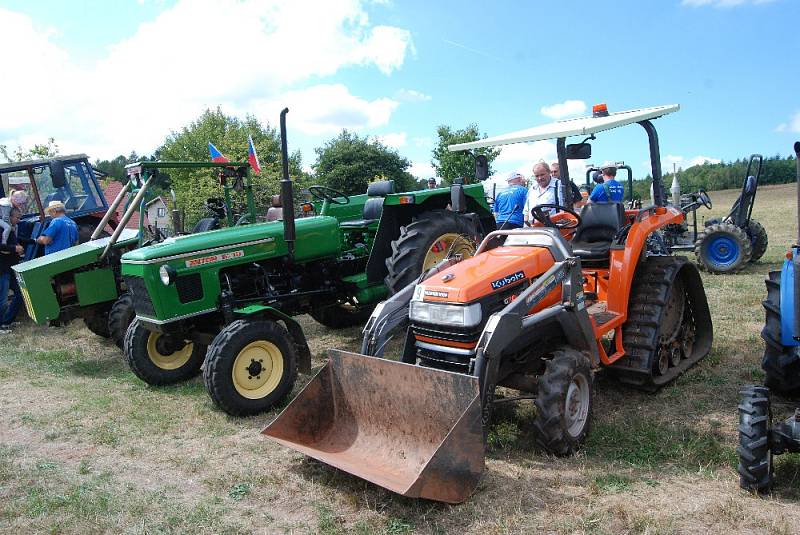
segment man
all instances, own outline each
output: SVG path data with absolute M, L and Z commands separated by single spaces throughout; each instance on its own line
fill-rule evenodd
M 20 290 L 11 266 L 16 264 L 19 258 L 24 252 L 23 247 L 17 243 L 16 236 L 13 227 L 6 243 L 0 245 L 0 334 L 8 334 L 8 328 L 13 322 L 20 307 L 22 299 Z M 21 212 L 18 208 L 13 207 L 10 214 L 10 220 L 12 227 L 16 225 L 20 218 Z M 14 289 L 14 297 L 11 303 L 7 302 L 9 289 Z
M 612 162 L 605 162 L 601 168 L 603 182 L 595 186 L 589 197 L 589 202 L 622 202 L 624 198 L 624 186 L 616 181 L 617 165 Z
M 578 210 L 585 204 L 579 187 L 570 179 L 569 185 L 571 189 L 573 205 L 573 209 Z M 560 166 L 558 162 L 551 162 L 550 168 L 552 177 L 560 181 L 561 181 L 560 172 Z
M 47 227 L 37 239 L 37 243 L 45 245 L 45 255 L 51 254 L 70 247 L 78 243 L 78 231 L 76 223 L 66 216 L 65 205 L 60 201 L 50 201 L 45 211 L 52 219 L 50 223 Z
M 436 182 L 435 178 L 431 177 L 428 180 L 427 184 L 427 188 L 430 189 L 435 189 L 436 187 Z
M 524 223 L 523 211 L 525 206 L 528 192 L 525 186 L 525 181 L 523 176 L 517 172 L 512 172 L 507 178 L 508 188 L 496 196 L 493 208 L 498 229 L 504 230 L 521 228 Z
M 546 204 L 552 205 L 557 204 L 563 206 L 560 180 L 552 177 L 549 166 L 544 162 L 540 162 L 534 165 L 533 170 L 535 182 L 528 193 L 524 209 L 525 222 L 528 223 L 532 222 L 531 211 L 535 206 Z M 544 213 L 552 214 L 557 211 L 552 208 L 545 208 Z

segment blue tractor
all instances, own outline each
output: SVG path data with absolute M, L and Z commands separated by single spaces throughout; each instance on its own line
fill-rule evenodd
M 773 424 L 770 397 L 770 389 L 781 394 L 795 396 L 800 394 L 800 235 L 798 240 L 793 246 L 780 271 L 770 272 L 766 280 L 767 298 L 763 303 L 766 314 L 766 322 L 761 334 L 765 342 L 765 350 L 762 365 L 766 375 L 765 386 L 748 385 L 741 392 L 742 398 L 739 407 L 739 444 L 738 448 L 740 484 L 743 488 L 758 492 L 769 492 L 773 482 L 773 456 L 788 452 L 800 452 L 800 408 L 795 409 L 795 413 L 783 422 Z M 800 142 L 795 142 L 794 149 L 796 158 L 798 191 L 797 198 L 798 219 L 800 216 Z
M 67 216 L 73 219 L 79 227 L 79 242 L 88 241 L 96 227 L 108 209 L 108 203 L 98 182 L 98 177 L 106 176 L 91 166 L 85 153 L 68 156 L 60 156 L 52 158 L 0 164 L 0 197 L 10 196 L 14 191 L 25 191 L 28 205 L 22 208 L 23 215 L 17 226 L 17 236 L 22 244 L 26 244 L 25 261 L 43 255 L 43 247 L 34 243 L 36 239 L 50 223 L 50 218 L 44 212 L 51 200 L 64 202 Z

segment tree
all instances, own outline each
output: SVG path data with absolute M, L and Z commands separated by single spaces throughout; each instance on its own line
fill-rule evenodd
M 406 171 L 410 166 L 410 162 L 378 141 L 360 137 L 356 134 L 343 130 L 340 134 L 326 143 L 323 147 L 316 148 L 317 159 L 314 166 L 315 177 L 325 185 L 349 195 L 365 193 L 369 183 L 375 180 L 389 179 L 394 180 L 396 191 L 406 191 L 418 188 L 413 176 Z
M 59 148 L 53 137 L 50 137 L 45 144 L 36 144 L 33 148 L 26 150 L 20 146 L 10 155 L 6 145 L 0 145 L 0 152 L 8 163 L 12 162 L 36 159 L 46 159 L 54 157 L 59 154 Z
M 437 128 L 438 142 L 432 153 L 433 158 L 431 162 L 439 177 L 443 178 L 443 185 L 449 185 L 457 177 L 473 178 L 475 173 L 475 165 L 474 156 L 467 151 L 453 152 L 447 150 L 448 145 L 475 141 L 486 137 L 486 135 L 480 135 L 477 124 L 473 123 L 463 129 L 454 131 L 450 126 L 441 125 Z M 500 153 L 500 149 L 482 148 L 472 151 L 476 155 L 486 155 L 489 164 L 487 168 L 491 176 L 491 165 Z
M 203 112 L 199 118 L 178 132 L 172 132 L 155 154 L 157 160 L 209 161 L 208 142 L 212 143 L 231 161 L 247 161 L 248 147 L 248 135 L 251 135 L 260 161 L 261 176 L 252 175 L 253 189 L 258 213 L 265 214 L 270 204 L 272 195 L 280 193 L 281 168 L 280 137 L 278 132 L 268 124 L 264 126 L 254 117 L 249 115 L 243 120 L 225 114 L 219 108 Z M 195 170 L 170 170 L 169 174 L 180 208 L 186 211 L 187 229 L 206 214 L 204 204 L 206 199 L 223 195 L 214 171 L 207 169 Z M 300 151 L 296 151 L 289 156 L 289 170 L 297 192 L 308 183 L 308 176 L 302 171 Z M 233 209 L 236 214 L 245 213 L 245 195 L 236 195 Z

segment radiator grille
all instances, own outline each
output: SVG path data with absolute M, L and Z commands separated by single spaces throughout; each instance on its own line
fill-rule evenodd
M 151 317 L 155 317 L 155 313 L 154 308 L 143 279 L 139 277 L 127 276 L 124 279 L 129 293 L 131 294 L 134 307 L 137 314 Z
M 180 302 L 183 304 L 199 300 L 203 298 L 203 289 L 201 281 L 201 277 L 199 273 L 178 277 L 176 281 L 176 286 Z

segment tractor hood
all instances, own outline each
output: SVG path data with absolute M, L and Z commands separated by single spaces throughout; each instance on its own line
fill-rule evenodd
M 144 264 L 158 261 L 167 257 L 188 256 L 197 253 L 237 246 L 261 243 L 275 243 L 281 250 L 286 248 L 283 236 L 283 223 L 279 221 L 239 226 L 195 234 L 169 238 L 157 244 L 131 251 L 122 257 L 122 263 Z M 324 216 L 296 219 L 296 230 L 297 234 L 296 255 L 298 260 L 304 259 L 308 249 L 321 247 L 317 239 L 323 239 L 325 244 L 332 243 L 338 247 L 338 224 L 336 218 Z
M 492 293 L 499 292 L 520 281 L 537 277 L 555 264 L 554 259 L 545 247 L 517 246 L 506 246 L 495 248 L 463 261 L 427 279 L 417 287 L 417 299 L 432 302 L 461 303 L 465 304 L 475 302 Z
M 90 241 L 44 256 L 13 266 L 14 270 L 21 275 L 35 271 L 38 273 L 47 272 L 48 276 L 85 266 L 96 261 L 102 253 L 110 239 L 106 237 Z M 138 231 L 131 229 L 124 229 L 113 247 L 118 248 L 125 247 L 138 240 Z

